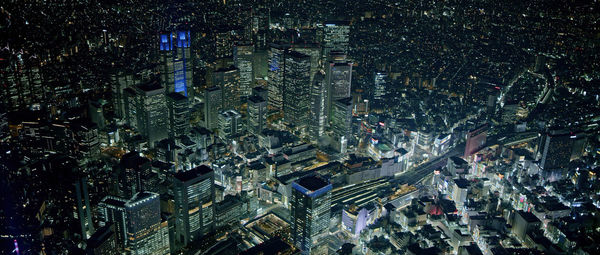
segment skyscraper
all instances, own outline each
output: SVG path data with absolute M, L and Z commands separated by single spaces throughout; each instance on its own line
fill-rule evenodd
M 175 174 L 173 180 L 173 192 L 175 199 L 176 233 L 176 239 L 179 244 L 184 246 L 214 229 L 215 208 L 214 204 L 215 198 L 214 173 L 212 169 L 203 165 L 187 171 L 181 171 Z
M 204 94 L 204 115 L 205 127 L 210 130 L 214 130 L 218 125 L 218 115 L 222 108 L 222 91 L 220 87 L 215 86 L 205 89 Z
M 168 227 L 161 217 L 159 195 L 155 193 L 145 192 L 139 192 L 133 196 L 130 200 L 125 203 L 127 243 L 126 250 L 130 250 L 130 254 L 140 255 L 145 254 L 168 254 L 170 250 L 169 246 Z
M 129 107 L 134 107 L 130 117 L 137 119 L 137 125 L 136 126 L 140 134 L 146 138 L 150 147 L 153 147 L 155 142 L 167 138 L 168 134 L 167 130 L 168 126 L 168 112 L 166 106 L 164 90 L 166 89 L 160 85 L 157 81 L 152 81 L 135 87 L 135 95 Z
M 330 115 L 332 110 L 332 105 L 339 99 L 351 97 L 352 63 L 351 61 L 346 60 L 346 56 L 340 52 L 335 51 L 330 53 L 330 60 L 328 63 L 326 71 L 326 79 L 328 88 L 327 111 Z
M 386 94 L 388 93 L 387 88 L 387 73 L 383 72 L 375 72 L 374 75 L 374 85 L 373 98 L 375 103 L 379 104 L 383 103 L 383 99 Z
M 180 93 L 187 97 L 191 90 L 193 83 L 192 64 L 190 48 L 191 42 L 190 31 L 177 31 L 173 32 L 168 32 L 160 34 L 160 60 L 161 64 L 160 69 L 161 81 L 166 90 L 167 93 L 174 92 Z
M 543 173 L 544 178 L 552 181 L 562 179 L 567 170 L 572 155 L 574 142 L 578 137 L 574 134 L 565 130 L 550 130 L 541 137 L 540 144 L 538 147 L 538 153 L 540 157 L 539 166 Z
M 225 140 L 239 136 L 243 130 L 243 125 L 242 118 L 241 114 L 234 110 L 227 110 L 223 111 L 219 114 L 218 121 L 219 130 L 218 134 L 221 139 Z
M 116 238 L 117 248 L 121 251 L 128 244 L 126 224 L 125 223 L 127 219 L 125 207 L 127 200 L 119 197 L 112 196 L 108 196 L 103 198 L 99 205 L 102 221 L 106 224 L 113 223 Z
M 264 99 L 257 95 L 252 95 L 248 100 L 248 117 L 247 121 L 248 131 L 253 134 L 258 135 L 266 127 L 266 123 L 267 103 Z
M 94 232 L 94 226 L 92 221 L 89 196 L 88 192 L 87 177 L 77 178 L 73 184 L 75 190 L 76 198 L 77 218 L 79 219 L 82 233 L 83 238 L 89 238 Z
M 325 76 L 323 71 L 315 73 L 313 80 L 311 91 L 310 123 L 309 130 L 310 135 L 312 140 L 316 140 L 324 134 L 327 119 L 326 110 L 327 87 L 325 84 Z
M 268 107 L 275 111 L 283 111 L 283 85 L 284 81 L 285 59 L 285 53 L 289 47 L 288 45 L 278 44 L 271 44 L 270 49 L 268 55 L 268 69 L 267 73 L 268 77 Z
M 221 89 L 222 93 L 222 106 L 224 110 L 234 109 L 239 110 L 241 106 L 240 95 L 240 74 L 239 69 L 233 66 L 225 68 L 221 68 L 213 72 L 213 85 L 217 86 Z
M 331 193 L 332 185 L 322 177 L 313 175 L 304 177 L 292 183 L 291 216 L 291 238 L 296 247 L 302 250 L 302 254 L 315 254 L 319 247 L 323 247 L 322 243 L 323 237 L 328 234 L 328 228 L 330 219 L 331 201 Z
M 179 93 L 173 92 L 166 95 L 167 101 L 168 115 L 169 119 L 168 126 L 168 130 L 169 138 L 179 137 L 183 135 L 187 134 L 190 128 L 189 111 L 188 104 L 188 98 Z
M 323 24 L 323 40 L 322 44 L 323 48 L 323 57 L 327 57 L 331 51 L 342 51 L 346 53 L 348 52 L 349 40 L 350 23 L 347 21 L 328 21 Z
M 284 92 L 283 90 L 284 104 L 284 120 L 292 126 L 299 128 L 306 127 L 308 124 L 310 101 L 310 92 L 311 88 L 310 79 L 310 56 L 294 51 L 289 51 L 285 57 Z
M 352 128 L 351 124 L 352 120 L 352 98 L 348 97 L 348 98 L 339 99 L 334 102 L 333 107 L 331 118 L 331 129 L 333 136 L 333 145 L 334 149 L 341 153 L 346 153 L 348 145 L 352 140 Z
M 254 59 L 254 45 L 247 43 L 241 43 L 234 46 L 234 63 L 235 67 L 239 69 L 240 78 L 239 87 L 239 93 L 240 97 L 246 98 L 250 96 L 251 92 L 254 82 L 253 63 Z

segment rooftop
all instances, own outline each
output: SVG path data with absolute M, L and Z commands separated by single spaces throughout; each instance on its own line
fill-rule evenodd
M 179 180 L 183 182 L 189 181 L 195 178 L 211 173 L 214 170 L 209 167 L 205 165 L 202 165 L 187 171 L 181 171 L 175 174 L 174 177 Z
M 310 176 L 306 176 L 299 179 L 294 183 L 296 183 L 300 186 L 312 192 L 313 192 L 325 187 L 330 184 L 329 182 L 322 177 L 316 175 L 312 175 Z

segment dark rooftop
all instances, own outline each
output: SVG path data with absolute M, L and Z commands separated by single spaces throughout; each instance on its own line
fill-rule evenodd
M 175 174 L 174 175 L 175 178 L 183 182 L 185 182 L 212 172 L 214 170 L 209 167 L 205 165 L 202 165 L 187 171 L 181 171 Z
M 297 180 L 296 183 L 305 188 L 311 191 L 315 191 L 320 189 L 328 185 L 330 183 L 321 177 L 314 175 L 311 176 L 306 176 Z

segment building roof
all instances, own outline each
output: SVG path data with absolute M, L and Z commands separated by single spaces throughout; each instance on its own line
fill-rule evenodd
M 296 183 L 301 186 L 310 191 L 315 191 L 325 187 L 330 183 L 324 179 L 323 178 L 316 175 L 312 175 L 310 176 L 306 176 L 297 180 Z
M 180 181 L 184 182 L 189 181 L 201 176 L 211 173 L 214 170 L 209 167 L 205 165 L 202 165 L 195 168 L 191 169 L 187 171 L 181 171 L 175 174 L 174 173 L 174 177 Z
M 522 211 L 519 210 L 518 213 L 526 222 L 531 223 L 539 222 L 540 221 L 534 214 L 530 212 Z

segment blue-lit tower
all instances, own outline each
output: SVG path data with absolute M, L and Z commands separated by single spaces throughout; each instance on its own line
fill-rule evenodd
M 160 41 L 159 45 L 160 53 L 160 58 L 161 64 L 160 69 L 161 81 L 166 89 L 166 93 L 176 92 L 182 94 L 187 97 L 192 90 L 191 90 L 193 78 L 192 73 L 193 70 L 191 56 L 191 42 L 190 31 L 184 31 L 180 31 L 161 33 L 159 37 Z
M 330 220 L 331 202 L 331 195 L 332 185 L 329 181 L 318 175 L 306 176 L 297 180 L 292 183 L 291 216 L 291 237 L 293 242 L 296 247 L 302 250 L 302 254 L 326 254 L 327 248 L 323 237 L 328 234 L 328 228 Z M 321 251 L 325 248 L 325 252 Z

